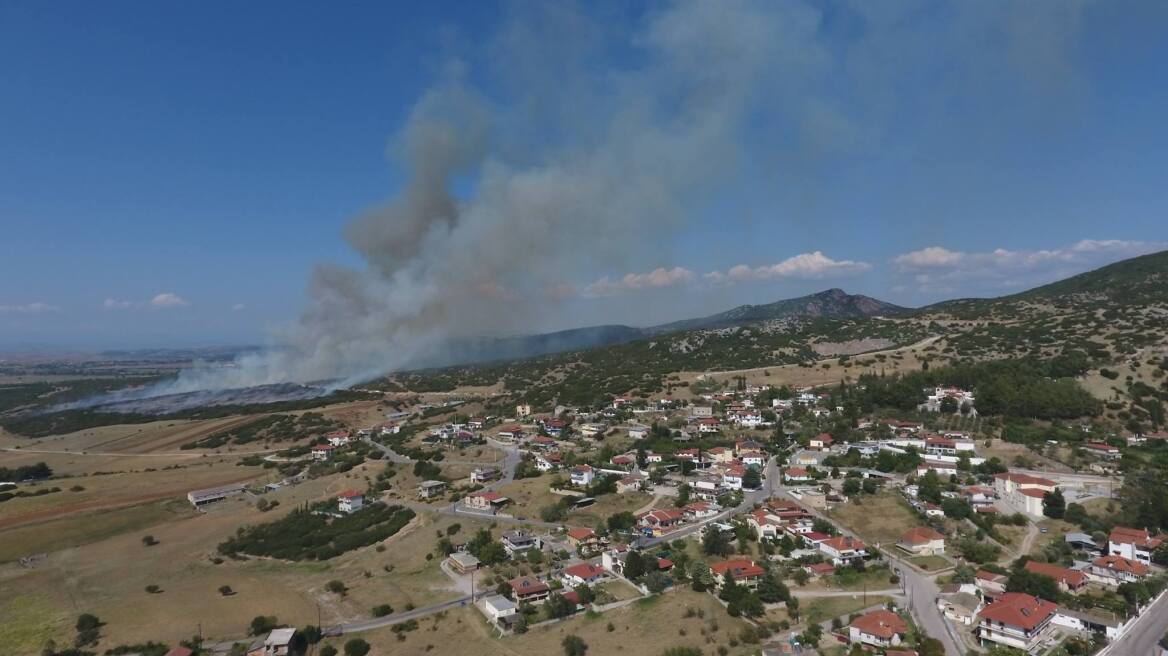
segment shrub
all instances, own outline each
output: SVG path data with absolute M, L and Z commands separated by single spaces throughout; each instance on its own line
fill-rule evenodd
M 154 536 L 150 535 L 144 535 L 141 540 L 144 546 L 148 547 L 157 545 L 159 543 Z
M 364 656 L 369 653 L 371 646 L 364 640 L 357 637 L 346 642 L 344 646 L 344 652 L 345 656 Z
M 387 604 L 382 604 L 375 606 L 372 610 L 372 615 L 375 617 L 383 617 L 389 615 L 393 613 L 393 609 L 391 605 Z

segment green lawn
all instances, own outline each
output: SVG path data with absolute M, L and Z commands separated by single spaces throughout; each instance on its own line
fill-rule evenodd
M 821 622 L 846 615 L 877 604 L 883 604 L 889 601 L 891 597 L 879 595 L 867 595 L 866 600 L 863 594 L 858 593 L 853 597 L 832 597 L 811 599 L 806 602 L 800 600 L 800 609 L 803 616 L 810 622 Z
M 940 556 L 932 555 L 927 556 L 919 556 L 908 559 L 909 562 L 926 571 L 937 571 L 953 565 L 950 561 Z

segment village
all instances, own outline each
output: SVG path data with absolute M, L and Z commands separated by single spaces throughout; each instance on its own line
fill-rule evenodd
M 1162 535 L 1123 525 L 1092 535 L 1063 520 L 1068 506 L 1106 506 L 1113 480 L 1107 476 L 1110 450 L 1091 445 L 1101 465 L 1097 474 L 1035 471 L 1021 455 L 1008 467 L 1002 452 L 977 432 L 976 399 L 953 387 L 930 390 L 916 420 L 857 417 L 845 431 L 827 390 L 790 390 L 740 384 L 739 388 L 699 394 L 689 401 L 619 397 L 603 408 L 515 406 L 513 416 L 461 415 L 458 402 L 420 408 L 428 416 L 447 416 L 441 423 L 419 421 L 419 413 L 396 412 L 379 425 L 323 433 L 303 457 L 305 462 L 326 463 L 352 449 L 373 450 L 414 476 L 400 475 L 370 490 L 347 489 L 315 505 L 315 512 L 338 516 L 358 514 L 375 504 L 392 504 L 465 522 L 461 532 L 442 535 L 435 548 L 444 573 L 462 594 L 434 605 L 322 629 L 326 635 L 342 635 L 409 622 L 459 606 L 474 606 L 497 636 L 513 636 L 583 613 L 598 615 L 683 588 L 711 595 L 732 615 L 750 623 L 763 654 L 870 653 L 892 656 L 962 654 L 998 647 L 1036 655 L 1087 644 L 1103 653 L 1158 619 L 1146 612 L 1164 591 Z M 282 656 L 295 637 L 285 628 L 255 639 L 246 654 Z M 243 485 L 190 492 L 189 501 L 200 508 L 245 491 Z M 471 461 L 467 453 L 490 454 L 491 462 Z

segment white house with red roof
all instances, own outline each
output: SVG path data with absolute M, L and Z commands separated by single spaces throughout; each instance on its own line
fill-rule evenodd
M 1089 442 L 1083 447 L 1088 454 L 1105 459 L 1118 459 L 1122 455 L 1120 449 L 1112 445 L 1100 442 Z
M 1145 564 L 1150 564 L 1152 553 L 1164 543 L 1165 535 L 1152 536 L 1147 530 L 1120 526 L 1115 526 L 1108 537 L 1108 553 Z
M 718 514 L 721 510 L 717 503 L 710 501 L 697 501 L 684 506 L 682 510 L 687 520 L 693 521 L 710 518 Z
M 808 443 L 809 448 L 821 450 L 826 450 L 830 448 L 834 442 L 834 439 L 828 433 L 821 433 L 811 438 Z
M 338 502 L 338 511 L 346 513 L 352 513 L 362 508 L 364 504 L 364 494 L 353 490 L 347 490 L 340 493 L 337 498 Z
M 666 509 L 654 509 L 636 516 L 639 526 L 642 530 L 658 536 L 668 532 L 677 526 L 684 522 L 684 513 L 678 510 Z
M 589 465 L 578 465 L 571 470 L 570 479 L 572 485 L 581 487 L 590 485 L 595 480 L 595 470 Z
M 783 477 L 785 481 L 798 483 L 811 481 L 813 479 L 809 471 L 803 467 L 793 467 L 788 467 L 783 470 Z
M 853 620 L 848 626 L 849 642 L 865 644 L 883 648 L 899 645 L 908 631 L 908 625 L 898 614 L 886 609 L 878 609 L 862 615 Z
M 847 565 L 867 557 L 866 545 L 859 539 L 848 536 L 835 536 L 819 542 L 817 546 L 818 550 L 835 565 Z
M 1058 609 L 1055 603 L 1023 593 L 1008 592 L 1002 594 L 993 602 L 983 608 L 978 614 L 978 623 L 976 634 L 982 646 L 986 647 L 998 644 L 1030 652 L 1046 635 L 1046 631 Z
M 479 491 L 468 494 L 463 500 L 463 504 L 467 509 L 478 512 L 484 512 L 497 513 L 505 504 L 509 502 L 508 498 L 497 492 L 493 491 Z
M 943 554 L 945 549 L 945 536 L 930 527 L 915 527 L 903 533 L 897 542 L 897 546 L 903 550 L 918 556 Z
M 600 566 L 590 563 L 582 563 L 565 568 L 561 573 L 561 579 L 566 586 L 575 587 L 581 585 L 590 585 L 599 581 L 605 577 L 605 570 Z
M 994 475 L 994 488 L 999 498 L 1005 501 L 1015 509 L 1033 517 L 1043 517 L 1043 499 L 1046 493 L 1052 492 L 1057 488 L 1057 484 L 1051 480 L 1022 473 L 1014 472 L 1005 472 Z
M 1134 583 L 1143 579 L 1149 574 L 1149 568 L 1146 564 L 1115 555 L 1108 555 L 1093 560 L 1087 571 L 1087 575 L 1091 580 L 1106 585 L 1116 587 L 1124 583 Z
M 323 444 L 319 445 L 316 445 L 311 448 L 311 459 L 318 461 L 325 461 L 330 460 L 336 449 L 336 447 L 330 444 Z
M 708 567 L 715 577 L 720 581 L 720 586 L 724 584 L 729 578 L 733 578 L 736 584 L 754 588 L 765 574 L 765 570 L 750 559 L 733 559 L 712 564 Z
M 549 471 L 554 471 L 559 469 L 563 466 L 562 459 L 559 453 L 552 452 L 552 453 L 537 454 L 533 457 L 537 469 L 544 472 Z
M 700 433 L 718 433 L 720 430 L 720 422 L 717 418 L 711 417 L 706 417 L 698 420 L 698 429 Z

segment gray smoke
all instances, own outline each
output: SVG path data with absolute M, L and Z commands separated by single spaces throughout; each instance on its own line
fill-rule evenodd
M 1019 25 L 1038 30 L 1017 37 L 1039 53 L 1037 64 L 1060 66 L 1065 33 L 1077 27 L 1078 6 L 1068 2 L 1045 32 L 1042 21 L 1010 20 L 1015 2 L 963 5 L 938 33 L 917 41 L 901 38 L 907 21 L 936 5 L 912 3 L 843 4 L 835 9 L 863 27 L 859 38 L 827 25 L 817 2 L 677 2 L 640 18 L 634 34 L 623 34 L 568 7 L 526 2 L 517 6 L 487 50 L 488 67 L 472 70 L 456 58 L 417 103 L 390 150 L 410 176 L 393 200 L 352 220 L 344 236 L 365 262 L 360 269 L 321 265 L 310 278 L 310 305 L 296 328 L 278 337 L 281 349 L 241 358 L 233 368 L 189 371 L 165 392 L 328 380 L 344 384 L 450 356 L 442 350 L 460 337 L 528 333 L 576 285 L 602 271 L 622 271 L 646 249 L 668 249 L 671 234 L 753 164 L 746 144 L 756 140 L 776 152 L 761 156 L 776 171 L 806 182 L 798 164 L 849 148 L 869 148 L 880 140 L 880 126 L 897 112 L 895 89 L 908 76 L 986 60 L 977 53 L 991 35 L 1015 33 Z M 776 220 L 775 242 L 781 247 L 782 229 Z M 612 64 L 614 48 L 628 54 Z M 960 36 L 949 49 L 945 34 Z

